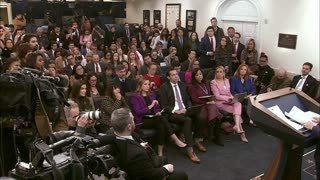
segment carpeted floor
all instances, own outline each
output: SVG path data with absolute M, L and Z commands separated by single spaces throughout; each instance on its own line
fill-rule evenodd
M 272 160 L 277 147 L 277 139 L 264 133 L 258 128 L 249 127 L 245 125 L 244 126 L 249 143 L 247 144 L 240 141 L 239 135 L 235 134 L 223 135 L 225 146 L 223 147 L 218 146 L 211 142 L 205 142 L 208 152 L 202 153 L 196 150 L 195 151 L 202 163 L 198 164 L 194 164 L 185 156 L 184 151 L 177 148 L 172 144 L 167 145 L 165 152 L 170 162 L 174 165 L 176 169 L 184 170 L 188 175 L 190 180 L 247 180 L 258 176 L 264 173 L 264 172 L 268 167 Z M 304 157 L 302 175 L 302 180 L 315 179 L 314 174 L 313 152 Z M 315 148 L 313 146 L 312 148 L 306 149 L 305 152 L 309 152 Z

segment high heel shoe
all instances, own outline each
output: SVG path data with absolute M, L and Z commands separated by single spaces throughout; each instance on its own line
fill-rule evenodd
M 235 132 L 239 134 L 244 133 L 244 131 L 242 131 L 238 128 L 235 126 L 233 126 L 233 128 L 234 132 Z
M 254 127 L 258 126 L 250 119 L 249 123 L 250 125 L 250 126 Z
M 240 140 L 243 142 L 248 143 L 248 139 L 246 137 L 244 132 L 240 134 Z

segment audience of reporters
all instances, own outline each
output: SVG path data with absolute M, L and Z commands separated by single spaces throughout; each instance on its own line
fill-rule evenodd
M 186 146 L 188 159 L 199 164 L 200 160 L 193 151 L 193 146 L 203 152 L 207 151 L 202 142 L 203 134 L 207 132 L 208 138 L 217 144 L 223 146 L 223 142 L 219 134 L 222 117 L 221 111 L 232 113 L 235 124 L 232 129 L 240 135 L 241 141 L 248 142 L 242 127 L 242 116 L 246 112 L 240 111 L 245 107 L 247 99 L 252 95 L 272 91 L 290 86 L 304 92 L 313 98 L 317 98 L 316 94 L 319 90 L 317 81 L 309 74 L 312 69 L 312 63 L 303 63 L 302 76 L 295 76 L 292 82 L 288 78 L 284 69 L 278 69 L 276 76 L 268 63 L 268 57 L 262 52 L 258 63 L 258 53 L 255 47 L 254 39 L 249 40 L 246 48 L 239 41 L 241 35 L 232 27 L 228 27 L 228 37 L 224 36 L 222 29 L 217 26 L 217 18 L 212 18 L 211 23 L 200 43 L 197 32 L 191 32 L 189 39 L 186 29 L 182 27 L 179 18 L 176 22 L 177 28 L 169 32 L 168 28 L 156 29 L 146 25 L 137 36 L 126 22 L 123 34 L 117 32 L 115 26 L 105 33 L 98 25 L 91 29 L 88 20 L 81 36 L 76 21 L 69 27 L 65 35 L 59 26 L 55 27 L 47 37 L 41 26 L 37 30 L 37 35 L 25 34 L 23 29 L 18 29 L 13 38 L 8 32 L 3 33 L 0 25 L 0 47 L 2 51 L 0 65 L 4 70 L 15 71 L 23 67 L 33 68 L 42 71 L 45 75 L 56 76 L 60 74 L 64 74 L 70 77 L 69 98 L 70 107 L 64 108 L 69 128 L 84 134 L 96 135 L 98 132 L 111 133 L 113 123 L 116 127 L 123 126 L 121 130 L 115 128 L 116 134 L 120 135 L 124 131 L 129 136 L 134 129 L 134 123 L 130 121 L 125 125 L 112 122 L 111 114 L 122 107 L 128 108 L 126 98 L 130 97 L 135 123 L 139 124 L 139 128 L 157 128 L 158 150 L 158 155 L 162 156 L 165 143 L 165 137 L 169 136 L 180 148 Z M 102 97 L 102 120 L 96 122 L 80 115 L 82 112 L 96 110 L 91 98 Z M 186 144 L 179 140 L 173 131 L 170 123 L 175 123 L 181 126 L 186 140 Z M 214 73 L 215 77 L 209 85 L 205 81 L 203 68 L 213 69 L 218 65 Z M 244 92 L 248 93 L 243 103 L 231 102 L 234 95 Z M 191 101 L 194 106 L 203 105 L 199 114 L 188 114 Z M 128 170 L 129 176 L 137 179 L 151 176 Z M 161 170 L 164 175 L 169 171 L 169 180 L 173 171 L 173 165 L 165 165 Z M 167 68 L 158 66 L 163 62 L 172 69 L 167 72 L 160 71 Z M 214 92 L 214 99 L 199 99 L 200 96 L 209 96 Z M 236 72 L 229 82 L 225 77 L 226 73 L 232 74 Z M 253 85 L 253 73 L 258 77 L 255 81 L 256 91 Z M 125 171 L 131 165 L 122 161 Z M 16 53 L 18 58 L 8 58 Z M 149 119 L 144 115 L 156 115 Z M 136 82 L 139 78 L 138 88 Z M 107 95 L 104 99 L 105 91 Z

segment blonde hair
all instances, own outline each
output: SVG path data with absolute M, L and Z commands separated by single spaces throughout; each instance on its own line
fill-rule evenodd
M 138 80 L 136 92 L 141 95 L 142 95 L 142 85 L 146 82 L 144 81 L 148 81 L 151 82 L 149 80 L 143 77 L 142 77 Z M 150 95 L 150 91 L 146 93 L 148 94 L 147 95 L 149 96 Z
M 222 70 L 224 74 L 223 79 L 225 79 L 225 68 L 222 66 L 220 65 L 216 67 L 215 70 L 215 78 L 213 79 L 216 79 L 216 73 L 218 69 L 221 69 Z

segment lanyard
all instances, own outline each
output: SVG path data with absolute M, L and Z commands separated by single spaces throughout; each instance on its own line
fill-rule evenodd
M 200 83 L 199 86 L 205 94 L 205 95 L 209 95 L 209 93 L 206 87 L 206 85 L 204 85 L 204 89 L 201 85 Z

